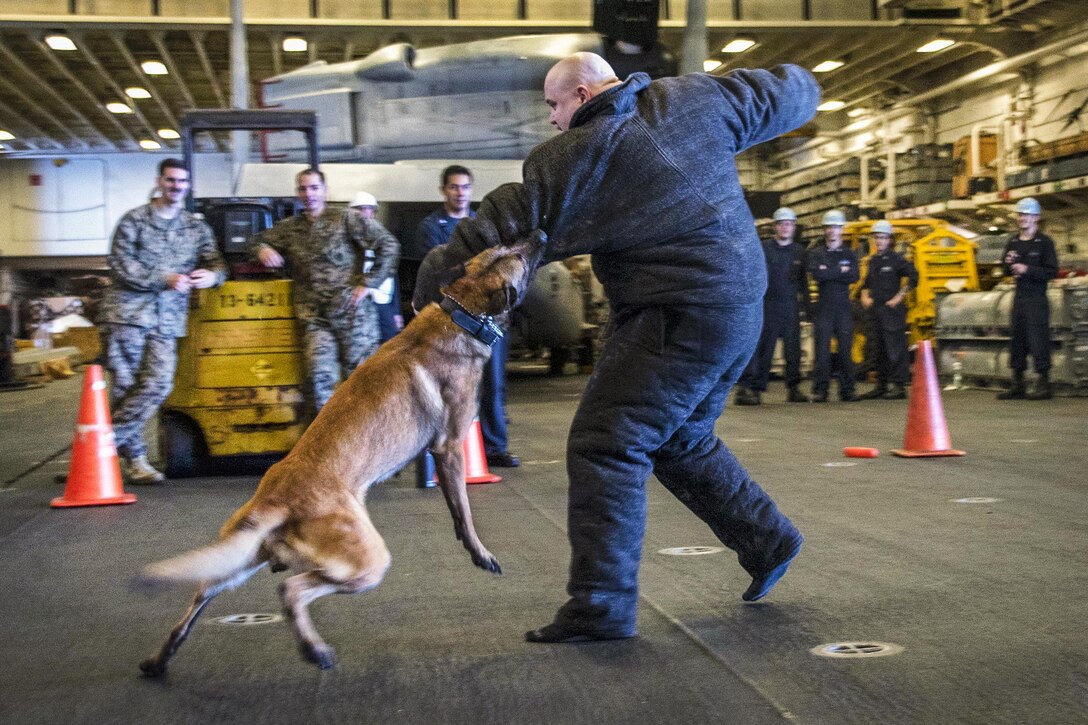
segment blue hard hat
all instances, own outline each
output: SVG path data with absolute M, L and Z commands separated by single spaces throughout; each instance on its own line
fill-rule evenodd
M 893 235 L 893 228 L 891 223 L 886 220 L 878 220 L 871 226 L 871 232 L 875 234 L 882 233 L 882 234 Z
M 846 222 L 845 216 L 843 212 L 839 210 L 829 210 L 823 217 L 821 223 L 824 226 L 845 226 Z
M 1016 205 L 1016 213 L 1021 214 L 1030 214 L 1039 215 L 1043 212 L 1040 204 L 1034 197 L 1027 197 L 1018 201 Z
M 795 212 L 788 207 L 781 207 L 774 212 L 773 219 L 775 222 L 782 221 L 797 221 L 797 216 Z

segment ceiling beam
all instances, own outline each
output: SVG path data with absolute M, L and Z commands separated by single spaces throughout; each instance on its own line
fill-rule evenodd
M 17 113 L 10 107 L 0 101 L 0 118 L 6 118 L 15 122 L 13 126 L 6 121 L 0 121 L 0 128 L 12 132 L 16 137 L 15 141 L 27 145 L 33 150 L 41 149 L 40 139 L 47 141 L 57 149 L 65 149 L 64 145 L 47 135 L 39 128 L 25 119 L 25 115 Z M 25 134 L 17 133 L 22 129 L 27 129 L 33 133 L 33 140 Z M 2 143 L 14 143 L 10 141 Z
M 5 89 L 19 100 L 24 109 L 30 109 L 39 115 L 45 118 L 79 147 L 90 149 L 90 144 L 79 136 L 64 123 L 43 108 L 35 101 L 26 96 L 20 89 L 0 75 L 0 87 Z M 26 110 L 18 115 L 25 120 Z M 65 144 L 61 144 L 61 148 L 70 148 Z M 30 121 L 23 121 L 29 125 Z M 51 138 L 50 134 L 43 134 Z
M 43 94 L 50 97 L 70 115 L 84 124 L 90 132 L 94 134 L 100 142 L 116 150 L 120 150 L 119 146 L 109 138 L 96 126 L 64 97 L 58 93 L 36 73 L 32 70 L 5 45 L 0 45 L 0 54 L 16 68 L 35 83 Z M 41 107 L 41 98 L 30 103 L 35 107 Z
M 111 33 L 110 37 L 119 53 L 129 66 L 132 72 L 151 93 L 154 100 L 172 128 L 180 132 L 180 125 L 177 118 L 162 95 L 158 90 L 155 84 L 145 73 L 124 42 L 123 33 Z
M 32 37 L 30 39 L 40 53 L 44 55 L 59 73 L 65 77 L 72 86 L 84 96 L 92 108 L 94 108 L 119 131 L 122 136 L 128 139 L 134 148 L 139 148 L 138 140 L 116 114 L 106 110 L 104 106 L 105 100 L 100 98 L 94 93 L 56 57 L 55 52 L 44 43 L 40 38 Z M 122 92 L 117 100 L 126 102 L 131 107 L 135 106 Z
M 157 31 L 149 34 L 160 55 L 161 60 L 168 70 L 169 75 L 177 86 L 188 106 L 188 108 L 195 109 L 199 107 L 184 80 L 178 68 L 164 42 L 164 33 Z
M 204 40 L 206 36 L 205 32 L 190 31 L 189 36 L 195 48 L 205 74 L 209 81 L 220 108 L 231 108 L 230 102 L 228 103 L 211 63 L 205 47 Z
M 74 36 L 77 40 L 77 46 L 87 61 L 98 73 L 107 86 L 116 94 L 118 98 L 125 101 L 133 110 L 133 115 L 145 129 L 151 139 L 156 138 L 156 128 L 146 117 L 137 104 L 134 99 L 128 98 L 124 90 L 91 52 L 88 47 L 84 36 Z

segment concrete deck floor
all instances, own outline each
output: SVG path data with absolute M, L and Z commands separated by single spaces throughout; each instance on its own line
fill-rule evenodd
M 66 470 L 79 394 L 79 377 L 40 390 L 0 394 L 0 576 L 5 584 L 0 606 L 0 723 L 250 722 L 477 723 L 951 723 L 1088 723 L 1088 482 L 1088 398 L 1001 404 L 985 391 L 945 392 L 944 405 L 954 445 L 969 454 L 960 459 L 903 460 L 887 454 L 902 441 L 906 402 L 787 405 L 777 382 L 760 408 L 728 408 L 718 427 L 723 438 L 806 534 L 807 545 L 787 576 L 764 602 L 744 605 L 739 597 L 749 581 L 729 552 L 670 557 L 663 548 L 716 546 L 712 534 L 654 481 L 649 482 L 649 521 L 643 556 L 640 637 L 630 641 L 561 646 L 529 645 L 522 631 L 546 623 L 563 600 L 566 568 L 564 438 L 585 377 L 513 376 L 509 383 L 512 448 L 524 462 L 500 483 L 470 490 L 480 535 L 505 568 L 501 578 L 474 569 L 457 541 L 439 492 L 417 489 L 408 473 L 373 490 L 368 506 L 395 559 L 384 584 L 371 594 L 322 598 L 313 608 L 315 623 L 340 656 L 337 668 L 323 672 L 301 661 L 286 623 L 227 625 L 212 619 L 236 613 L 279 613 L 274 589 L 283 576 L 264 573 L 213 602 L 161 682 L 141 679 L 135 665 L 158 645 L 189 600 L 185 588 L 148 595 L 130 587 L 131 576 L 146 563 L 210 541 L 226 516 L 252 492 L 257 475 L 178 480 L 154 487 L 127 488 L 140 497 L 135 505 L 59 510 L 47 506 L 64 488 L 53 480 Z M 904 648 L 897 655 L 859 659 L 819 658 L 810 649 L 833 642 L 890 643 Z M 874 460 L 844 459 L 845 445 L 876 446 L 882 455 Z M 992 498 L 988 503 L 958 503 L 964 498 Z

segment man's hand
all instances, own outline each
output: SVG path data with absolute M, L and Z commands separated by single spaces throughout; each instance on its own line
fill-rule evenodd
M 284 258 L 280 253 L 271 247 L 267 246 L 262 246 L 258 253 L 258 257 L 261 264 L 268 268 L 280 268 L 284 266 Z
M 204 269 L 195 269 L 188 276 L 193 289 L 205 289 L 214 286 L 216 279 L 216 275 L 211 271 Z
M 873 304 L 873 300 L 871 296 L 867 290 L 862 290 L 860 298 L 861 303 L 864 309 L 870 309 Z
M 901 291 L 891 298 L 885 303 L 889 308 L 893 308 L 898 306 L 902 301 L 904 296 Z
M 1011 270 L 1014 276 L 1018 277 L 1024 274 L 1028 271 L 1027 265 L 1022 263 L 1016 263 L 1011 265 Z
M 351 304 L 357 307 L 362 300 L 372 295 L 372 293 L 370 289 L 364 285 L 360 285 L 353 288 L 351 299 Z
M 188 292 L 193 286 L 189 276 L 184 274 L 170 273 L 166 278 L 167 287 L 179 292 Z

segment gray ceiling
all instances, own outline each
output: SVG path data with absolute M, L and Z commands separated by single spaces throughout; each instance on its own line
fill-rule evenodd
M 186 109 L 230 106 L 229 25 L 222 20 L 131 20 L 110 22 L 87 16 L 71 16 L 59 27 L 55 18 L 0 16 L 0 128 L 16 136 L 15 140 L 1 141 L 8 153 L 60 152 L 69 153 L 138 149 L 140 139 L 157 139 L 157 129 L 178 127 L 178 116 Z M 826 59 L 844 60 L 843 68 L 821 76 L 826 98 L 840 99 L 851 105 L 892 104 L 1000 59 L 1028 51 L 1083 23 L 1086 0 L 972 0 L 953 4 L 987 7 L 981 17 L 945 19 L 919 18 L 863 22 L 805 21 L 779 22 L 710 22 L 709 47 L 714 51 L 738 35 L 752 38 L 758 44 L 740 56 L 710 55 L 727 61 L 722 70 L 738 66 L 765 66 L 787 61 L 811 67 Z M 391 42 L 406 41 L 422 47 L 515 34 L 580 30 L 567 23 L 546 24 L 437 21 L 399 25 L 388 22 L 311 21 L 300 24 L 250 24 L 247 29 L 250 84 L 256 90 L 257 81 L 320 59 L 335 62 L 361 57 Z M 683 29 L 679 21 L 663 20 L 660 40 L 679 55 Z M 62 29 L 76 42 L 77 51 L 58 51 L 47 47 L 42 36 Z M 279 46 L 284 35 L 297 33 L 310 40 L 307 53 L 284 53 Z M 951 48 L 931 55 L 914 52 L 918 46 L 939 36 L 959 41 Z M 161 60 L 171 72 L 165 76 L 146 76 L 138 65 L 144 60 Z M 136 112 L 118 116 L 104 109 L 108 101 L 127 101 Z M 123 95 L 129 85 L 149 89 L 153 98 L 133 101 Z M 886 7 L 919 5 L 919 0 L 881 0 Z M 948 1 L 922 0 L 922 6 L 937 8 Z M 164 148 L 175 147 L 178 142 L 161 140 Z

